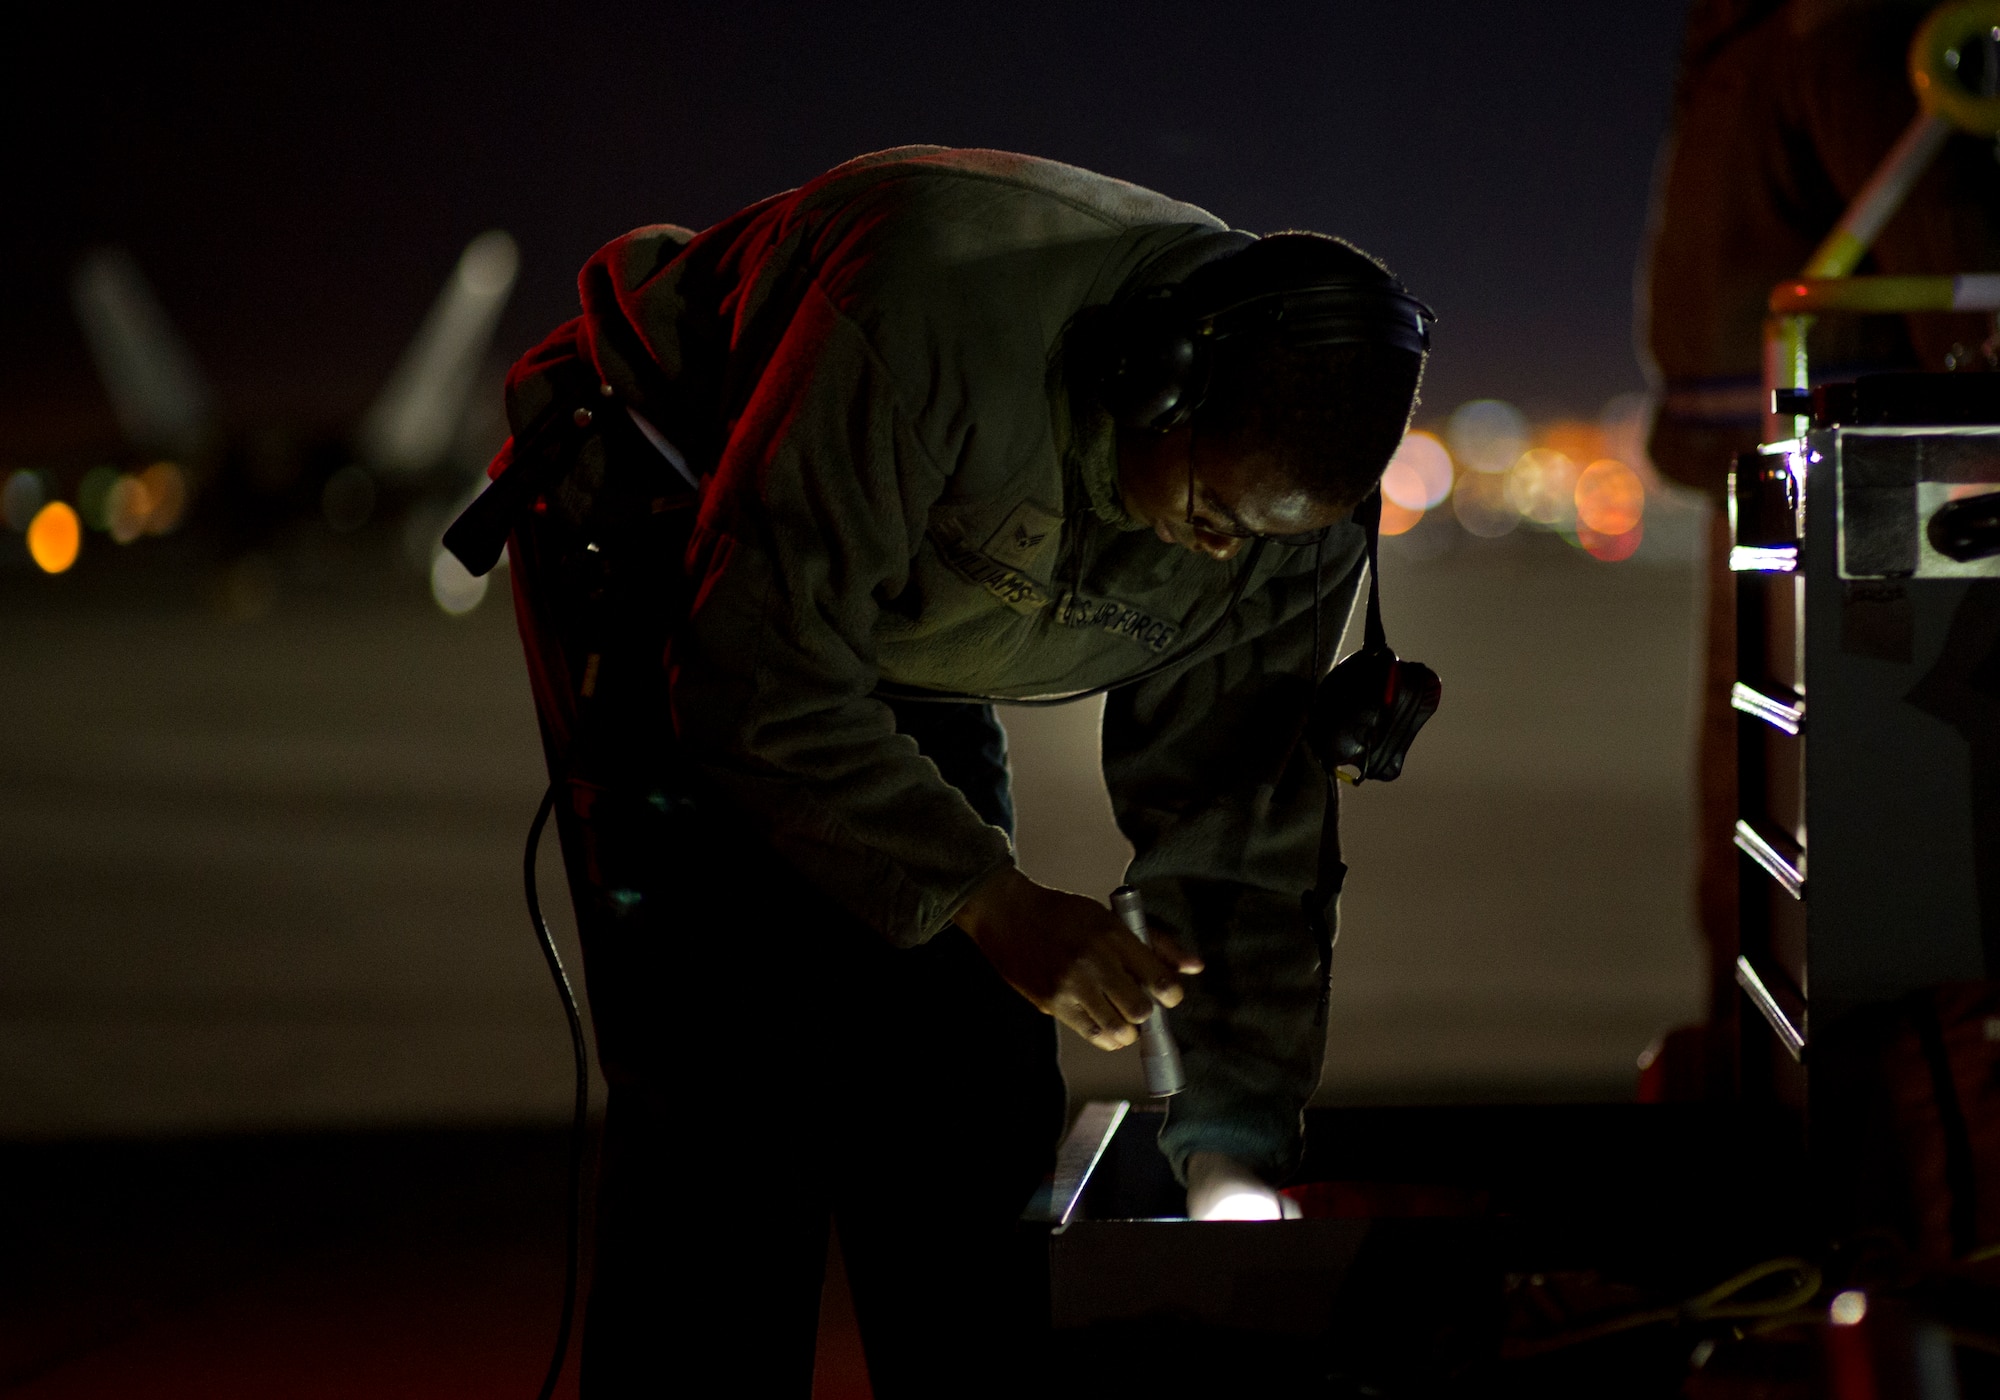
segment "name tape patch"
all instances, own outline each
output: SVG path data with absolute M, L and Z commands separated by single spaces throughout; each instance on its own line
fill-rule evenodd
M 980 588 L 1011 609 L 1026 615 L 1049 610 L 1054 621 L 1065 627 L 1096 629 L 1127 639 L 1156 654 L 1166 651 L 1182 635 L 1180 626 L 1127 603 L 1065 589 L 1057 593 L 1038 580 L 940 531 L 931 535 L 942 560 L 964 580 Z

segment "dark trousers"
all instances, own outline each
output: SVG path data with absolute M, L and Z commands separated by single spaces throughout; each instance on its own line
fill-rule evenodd
M 875 1392 L 881 1399 L 1023 1393 L 1047 1323 L 1045 1244 L 1015 1224 L 1022 1207 L 1050 1166 L 1065 1107 L 1053 1024 L 1004 984 L 964 934 L 949 928 L 920 949 L 896 950 L 812 889 L 722 806 L 683 783 L 632 796 L 589 791 L 557 808 L 583 930 L 589 998 L 609 1089 L 581 1379 L 588 1398 L 668 1395 L 808 1396 L 829 1223 L 837 1223 Z M 988 819 L 1012 828 L 1003 732 L 985 707 L 924 705 L 899 710 L 899 723 Z

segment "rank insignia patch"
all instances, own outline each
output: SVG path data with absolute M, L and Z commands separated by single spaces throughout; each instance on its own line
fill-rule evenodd
M 1061 514 L 1025 500 L 1011 512 L 1001 526 L 986 542 L 982 550 L 988 557 L 1009 566 L 1027 567 L 1048 555 L 1059 541 L 1062 519 Z

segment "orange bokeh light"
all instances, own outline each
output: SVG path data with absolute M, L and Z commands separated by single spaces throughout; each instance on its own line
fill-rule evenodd
M 1564 420 L 1549 425 L 1536 434 L 1536 445 L 1560 453 L 1575 462 L 1589 462 L 1608 455 L 1607 436 L 1602 427 L 1594 423 Z
M 145 522 L 146 533 L 158 535 L 169 533 L 182 522 L 188 502 L 188 486 L 186 474 L 177 463 L 162 460 L 151 465 L 138 474 L 138 480 L 146 491 L 150 507 Z
M 1577 542 L 1587 553 L 1604 562 L 1616 562 L 1630 558 L 1640 546 L 1644 532 L 1642 523 L 1635 522 L 1629 530 L 1617 534 L 1607 535 L 1580 524 L 1577 530 Z
M 106 530 L 118 544 L 129 544 L 145 533 L 147 521 L 153 509 L 152 495 L 146 483 L 136 476 L 127 474 L 118 477 L 107 499 L 106 514 Z
M 1385 498 L 1409 510 L 1421 512 L 1439 505 L 1451 494 L 1454 476 L 1452 459 L 1444 445 L 1434 434 L 1415 430 L 1405 436 L 1382 477 L 1381 487 Z
M 1423 518 L 1425 511 L 1421 509 L 1410 509 L 1398 503 L 1385 492 L 1383 497 L 1380 527 L 1380 535 L 1393 536 L 1405 533 L 1411 529 Z
M 1579 526 L 1604 536 L 1620 536 L 1637 527 L 1643 515 L 1645 502 L 1644 484 L 1636 473 L 1622 461 L 1607 458 L 1594 461 L 1578 476 L 1573 492 Z
M 27 533 L 27 543 L 34 562 L 46 573 L 57 574 L 68 570 L 75 562 L 79 553 L 82 533 L 80 520 L 74 508 L 62 501 L 50 501 L 32 518 Z

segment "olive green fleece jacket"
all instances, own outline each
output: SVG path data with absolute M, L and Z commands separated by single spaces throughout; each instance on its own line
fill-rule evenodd
M 1151 916 L 1207 962 L 1169 1022 L 1183 1046 L 1189 1088 L 1173 1102 L 1162 1144 L 1179 1171 L 1192 1150 L 1228 1151 L 1276 1175 L 1296 1161 L 1302 1109 L 1321 1072 L 1325 967 L 1300 902 L 1317 878 L 1326 783 L 1295 739 L 1320 594 L 1329 650 L 1351 606 L 1364 552 L 1360 528 L 1342 524 L 1324 544 L 1318 581 L 1311 547 L 1252 546 L 1228 564 L 1165 544 L 1126 515 L 1115 483 L 1114 426 L 1064 367 L 1065 333 L 1079 313 L 1142 286 L 1169 281 L 1249 241 L 1200 209 L 1070 166 L 1006 153 L 909 147 L 861 158 L 697 235 L 667 225 L 640 229 L 601 249 L 582 273 L 583 316 L 564 331 L 605 384 L 681 447 L 704 485 L 686 565 L 696 599 L 669 655 L 672 720 L 682 750 L 766 832 L 773 847 L 840 904 L 899 946 L 919 944 L 947 925 L 972 888 L 1014 858 L 1006 834 L 984 822 L 894 724 L 881 694 L 910 689 L 1011 702 L 1109 690 L 1102 735 L 1103 770 Z M 509 411 L 518 433 L 551 402 L 552 380 L 528 370 L 510 380 Z

